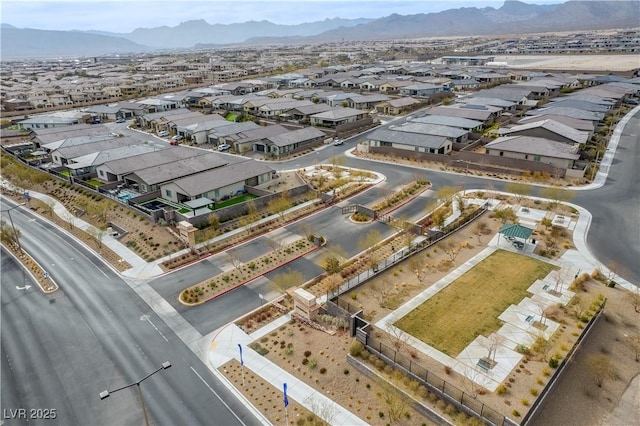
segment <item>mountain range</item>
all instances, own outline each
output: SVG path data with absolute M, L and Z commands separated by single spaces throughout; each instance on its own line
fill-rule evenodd
M 508 0 L 498 9 L 490 7 L 480 8 L 472 7 L 451 9 L 436 13 L 405 15 L 394 14 L 378 19 L 343 19 L 337 18 L 295 25 L 280 25 L 265 21 L 254 21 L 232 24 L 210 24 L 203 20 L 188 21 L 172 27 L 139 28 L 129 33 L 113 33 L 101 31 L 49 31 L 33 29 L 19 29 L 5 23 L 0 26 L 2 58 L 29 57 L 76 56 L 133 53 L 159 49 L 184 49 L 234 44 L 307 44 L 346 41 L 363 41 L 405 38 L 511 34 L 639 27 L 640 23 L 640 1 L 598 1 L 573 0 L 561 4 L 545 5 L 535 5 L 513 0 Z

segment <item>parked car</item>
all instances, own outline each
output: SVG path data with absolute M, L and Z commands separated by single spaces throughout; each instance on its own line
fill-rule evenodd
M 161 131 L 157 133 L 158 137 L 165 137 L 169 136 L 169 132 L 165 130 L 166 131 Z
M 173 140 L 173 139 L 169 141 L 170 145 L 178 145 L 181 143 L 177 140 Z
M 123 118 L 118 118 L 116 121 L 116 123 L 125 123 L 125 119 Z
M 334 146 L 339 146 L 344 144 L 344 141 L 340 139 L 336 139 L 334 142 Z
M 176 135 L 171 138 L 172 141 L 181 141 L 183 138 L 184 137 L 180 135 Z
M 224 143 L 220 145 L 218 145 L 217 150 L 220 151 L 226 151 L 230 149 L 232 147 L 228 144 Z

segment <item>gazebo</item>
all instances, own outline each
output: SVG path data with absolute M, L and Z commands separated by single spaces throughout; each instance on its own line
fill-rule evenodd
M 518 249 L 524 249 L 527 241 L 531 235 L 534 229 L 529 228 L 516 224 L 504 224 L 499 231 L 499 234 L 503 235 L 507 239 Z M 500 239 L 497 243 L 500 244 Z

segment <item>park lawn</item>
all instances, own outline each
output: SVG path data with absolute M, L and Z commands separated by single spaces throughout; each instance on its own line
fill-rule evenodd
M 455 357 L 479 335 L 488 336 L 499 329 L 503 323 L 497 318 L 510 304 L 517 304 L 525 297 L 530 295 L 526 290 L 535 280 L 544 278 L 548 273 L 557 268 L 552 265 L 520 254 L 498 250 L 398 321 L 394 325 L 451 357 Z
M 215 209 L 218 209 L 232 205 L 241 203 L 252 199 L 258 197 L 254 195 L 248 193 L 240 196 L 229 199 L 221 202 L 217 202 L 215 205 Z

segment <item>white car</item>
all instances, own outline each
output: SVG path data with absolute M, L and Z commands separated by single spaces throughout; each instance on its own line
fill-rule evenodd
M 226 151 L 230 149 L 232 147 L 228 144 L 224 143 L 220 145 L 218 145 L 217 150 L 220 151 Z
M 167 131 L 161 131 L 157 133 L 158 137 L 165 137 L 169 136 L 169 132 Z
M 344 141 L 340 139 L 336 139 L 334 142 L 334 146 L 339 146 L 344 144 Z

